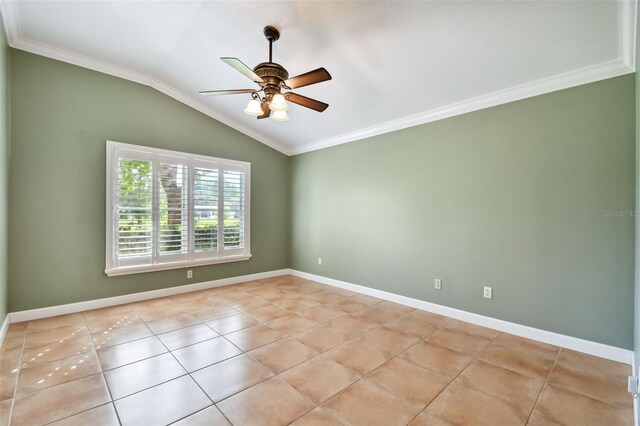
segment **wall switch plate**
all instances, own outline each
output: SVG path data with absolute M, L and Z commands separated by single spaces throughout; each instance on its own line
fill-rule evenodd
M 191 270 L 187 270 L 187 278 L 193 278 L 193 271 Z
M 319 264 L 317 265 L 322 265 L 322 258 L 318 257 L 317 263 Z
M 632 394 L 633 395 L 637 395 L 639 392 L 640 387 L 639 378 L 634 376 L 628 376 L 628 392 Z
M 492 299 L 492 287 L 484 286 L 484 290 L 483 297 L 488 299 Z
M 442 280 L 440 279 L 435 279 L 434 282 L 434 288 L 438 290 L 441 290 L 442 288 Z

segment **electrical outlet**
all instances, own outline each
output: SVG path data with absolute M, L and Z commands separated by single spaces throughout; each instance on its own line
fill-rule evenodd
M 492 299 L 492 287 L 485 286 L 484 289 L 483 297 L 488 299 Z
M 441 290 L 442 288 L 442 280 L 440 279 L 435 279 L 434 282 L 434 288 L 438 290 Z
M 187 270 L 187 277 L 188 279 L 193 278 L 193 271 L 191 270 Z
M 322 258 L 320 257 L 318 257 L 317 261 L 318 265 L 320 265 L 321 267 L 322 263 Z

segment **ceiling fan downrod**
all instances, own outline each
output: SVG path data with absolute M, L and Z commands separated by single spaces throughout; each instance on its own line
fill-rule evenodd
M 272 63 L 272 49 L 273 43 L 279 39 L 280 35 L 279 31 L 274 27 L 272 26 L 266 26 L 263 31 L 263 33 L 268 41 L 269 43 L 269 62 Z

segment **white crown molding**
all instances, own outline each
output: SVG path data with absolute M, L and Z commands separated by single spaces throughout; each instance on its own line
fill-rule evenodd
M 289 147 L 262 134 L 219 113 L 193 96 L 184 93 L 155 77 L 116 66 L 65 50 L 21 38 L 20 34 L 17 1 L 0 0 L 0 6 L 9 44 L 12 47 L 122 78 L 149 86 L 223 123 L 246 135 L 271 147 L 286 155 L 296 155 L 391 132 L 499 105 L 564 89 L 594 82 L 635 72 L 636 33 L 637 29 L 636 14 L 639 0 L 618 0 L 619 26 L 618 25 L 619 58 L 617 59 L 490 93 L 474 98 L 419 113 L 333 137 L 307 143 L 297 146 Z
M 548 331 L 461 310 L 421 300 L 334 279 L 304 272 L 289 268 L 289 274 L 301 278 L 363 294 L 411 307 L 417 309 L 434 313 L 522 337 L 596 356 L 627 364 L 632 364 L 633 351 Z
M 296 155 L 379 135 L 483 109 L 548 93 L 627 74 L 634 71 L 625 63 L 620 59 L 588 67 L 487 94 L 481 96 L 398 119 L 342 135 L 313 142 L 291 148 L 291 154 Z

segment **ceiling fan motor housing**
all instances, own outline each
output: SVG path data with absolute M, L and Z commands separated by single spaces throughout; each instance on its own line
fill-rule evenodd
M 257 65 L 253 70 L 257 75 L 263 79 L 265 83 L 264 86 L 265 93 L 269 94 L 280 93 L 280 88 L 284 81 L 287 80 L 289 75 L 286 69 L 277 63 L 265 62 Z
M 264 80 L 269 82 L 269 78 L 275 78 L 278 82 L 283 81 L 288 79 L 289 75 L 286 69 L 277 63 L 265 62 L 259 64 L 254 68 L 254 72 Z

